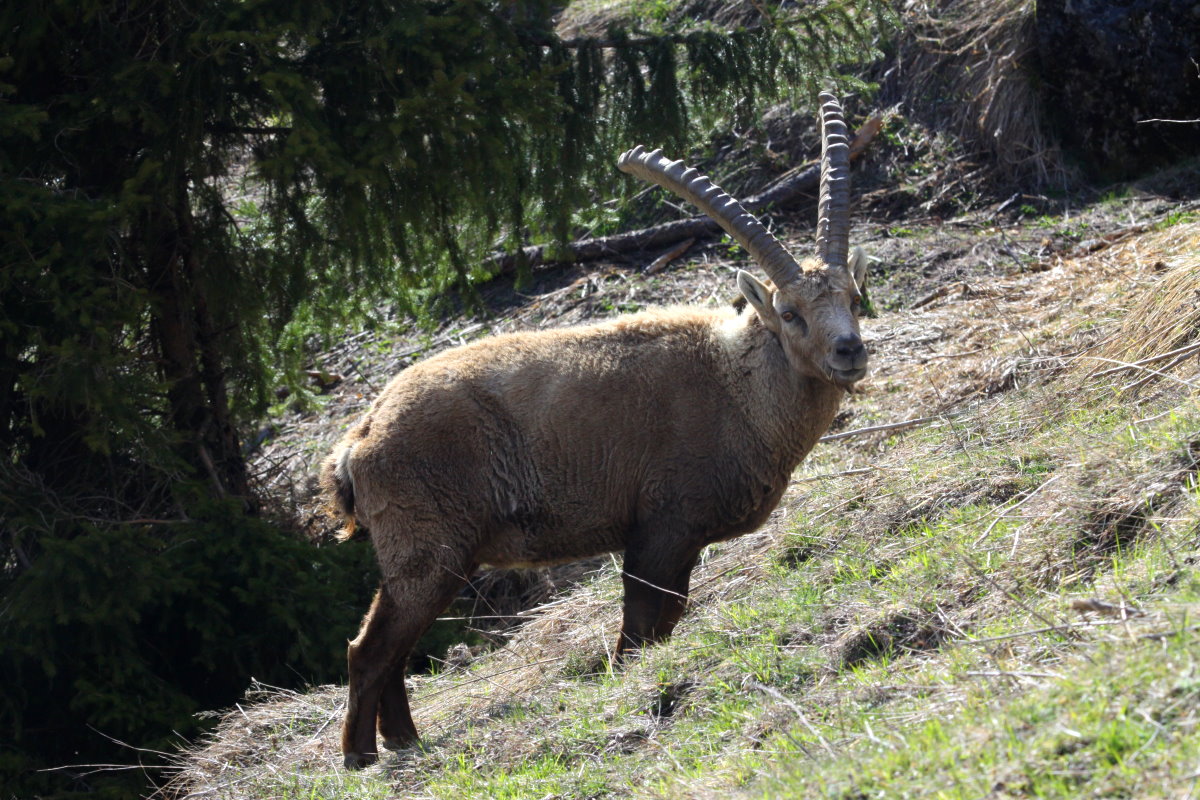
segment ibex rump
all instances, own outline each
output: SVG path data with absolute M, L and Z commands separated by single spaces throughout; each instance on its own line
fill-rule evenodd
M 698 205 L 746 248 L 772 280 L 767 284 L 742 271 L 736 281 L 750 308 L 745 312 L 692 309 L 647 312 L 588 327 L 497 336 L 435 356 L 397 375 L 326 462 L 322 478 L 338 513 L 369 528 L 385 581 L 349 650 L 349 701 L 342 735 L 345 764 L 353 769 L 376 761 L 376 724 L 387 748 L 404 747 L 417 739 L 404 685 L 406 661 L 417 639 L 481 564 L 504 566 L 548 564 L 624 550 L 624 608 L 615 656 L 669 635 L 685 610 L 690 573 L 703 546 L 757 529 L 777 505 L 793 471 L 830 425 L 845 390 L 865 375 L 867 357 L 856 321 L 866 261 L 858 251 L 848 259 L 848 142 L 840 107 L 832 95 L 823 94 L 823 166 L 818 235 L 820 258 L 798 264 L 763 226 L 705 177 L 638 147 L 619 158 L 620 169 L 661 185 Z

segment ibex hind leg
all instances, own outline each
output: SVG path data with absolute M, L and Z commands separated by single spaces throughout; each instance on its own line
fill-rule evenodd
M 444 564 L 431 564 L 429 569 L 440 574 L 440 581 L 432 573 L 428 582 L 412 582 L 403 584 L 411 587 L 424 586 L 429 588 L 410 589 L 409 597 L 418 598 L 408 608 L 412 616 L 402 647 L 403 656 L 394 666 L 383 687 L 380 697 L 377 721 L 379 735 L 385 748 L 395 751 L 415 744 L 419 737 L 412 719 L 405 681 L 408 657 L 419 638 L 450 603 L 467 582 L 474 569 L 449 569 Z M 415 609 L 418 601 L 424 613 Z M 405 614 L 403 609 L 396 613 Z
M 374 763 L 378 757 L 375 741 L 376 716 L 381 706 L 381 696 L 392 681 L 398 681 L 403 692 L 404 661 L 408 653 L 403 647 L 408 627 L 403 622 L 390 592 L 386 586 L 378 591 L 358 635 L 348 646 L 349 696 L 342 732 L 342 748 L 346 769 L 357 769 Z M 415 739 L 416 733 L 410 716 L 407 723 Z
M 382 692 L 377 721 L 378 733 L 385 748 L 394 751 L 403 749 L 417 742 L 419 738 L 412 720 L 405 683 L 406 669 L 398 665 L 392 671 Z
M 342 748 L 346 769 L 363 768 L 378 759 L 374 741 L 374 725 L 380 685 L 386 682 L 397 654 L 395 625 L 396 621 L 395 607 L 386 588 L 381 588 L 377 593 L 356 637 L 348 646 L 347 657 L 349 678 L 347 710 L 342 729 Z M 363 733 L 363 719 L 370 719 L 369 737 Z
M 431 557 L 427 560 L 411 559 L 412 568 L 403 579 L 385 578 L 387 584 L 377 595 L 358 636 L 348 647 L 349 698 L 342 734 L 342 748 L 346 767 L 353 770 L 377 761 L 376 725 L 390 750 L 416 743 L 418 736 L 411 715 L 405 689 L 406 662 L 417 640 L 466 582 L 465 570 L 448 570 Z
M 616 661 L 621 661 L 630 650 L 668 637 L 686 609 L 691 573 L 700 551 L 689 545 L 655 547 L 664 543 L 653 541 L 649 544 L 635 544 L 626 549 L 623 572 L 624 600 L 622 625 L 615 652 Z

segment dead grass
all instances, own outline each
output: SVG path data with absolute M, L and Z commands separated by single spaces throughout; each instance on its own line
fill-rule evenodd
M 906 4 L 898 56 L 889 69 L 884 96 L 902 101 L 906 112 L 923 119 L 937 119 L 941 127 L 959 136 L 977 151 L 992 155 L 1003 177 L 1043 186 L 1061 186 L 1065 175 L 1060 153 L 1047 131 L 1029 64 L 1036 54 L 1033 0 L 954 0 L 950 2 Z
M 916 309 L 893 314 L 870 327 L 870 346 L 878 364 L 868 391 L 873 396 L 903 393 L 917 415 L 942 411 L 1004 392 L 1029 381 L 1065 372 L 1112 380 L 1114 362 L 1137 362 L 1177 350 L 1198 337 L 1200 302 L 1195 289 L 1200 268 L 1195 254 L 1200 251 L 1200 224 L 1189 223 L 1154 232 L 1085 255 L 1053 254 L 1043 261 L 1024 264 L 1022 272 L 1008 277 L 953 284 Z M 1185 349 L 1171 356 L 1127 368 L 1141 378 L 1151 375 L 1144 366 L 1170 363 L 1172 369 L 1185 365 L 1192 351 Z M 1155 282 L 1162 288 L 1147 294 L 1129 314 L 1122 313 L 1123 298 Z
M 1121 381 L 1115 391 L 1122 399 L 1129 400 L 1148 387 L 1186 380 L 1174 372 L 1200 357 L 1200 261 L 1195 256 L 1200 250 L 1200 232 L 1193 226 L 1189 229 L 1160 231 L 1147 242 L 1131 243 L 1131 247 L 1154 247 L 1156 239 L 1184 237 L 1180 244 L 1191 249 L 1189 253 L 1166 260 L 1155 260 L 1149 265 L 1152 271 L 1164 274 L 1159 290 L 1143 299 L 1131 309 L 1114 335 L 1081 359 L 1080 372 L 1092 381 Z
M 866 389 L 849 402 L 855 416 L 845 424 L 941 414 L 941 420 L 913 431 L 839 440 L 814 453 L 770 523 L 759 532 L 709 550 L 694 579 L 694 606 L 675 640 L 614 675 L 607 658 L 620 618 L 617 562 L 600 563 L 574 590 L 525 613 L 529 619 L 499 652 L 457 659 L 443 674 L 414 680 L 414 707 L 427 749 L 390 760 L 381 781 L 334 770 L 344 690 L 326 686 L 306 694 L 257 690 L 225 718 L 213 738 L 186 757 L 172 792 L 185 797 L 276 796 L 281 773 L 318 796 L 444 796 L 430 785 L 468 764 L 478 775 L 548 759 L 607 774 L 639 763 L 635 793 L 679 797 L 727 793 L 743 781 L 738 763 L 795 739 L 809 755 L 905 747 L 904 733 L 953 716 L 969 702 L 1010 702 L 1030 689 L 1045 690 L 1103 645 L 1166 635 L 1179 621 L 1167 607 L 1119 620 L 1095 611 L 1177 581 L 1187 570 L 1132 566 L 1117 576 L 1112 559 L 1140 542 L 1170 539 L 1177 548 L 1200 447 L 1167 452 L 1129 439 L 1119 469 L 1112 468 L 1112 435 L 1092 432 L 1064 440 L 1058 423 L 1076 407 L 1100 409 L 1113 398 L 1156 409 L 1194 400 L 1199 358 L 1161 357 L 1196 340 L 1200 222 L 1140 234 L 1088 252 L 1051 254 L 1019 271 L 941 294 L 917 308 L 887 315 L 865 326 L 877 369 Z M 744 686 L 735 735 L 703 769 L 674 762 L 703 736 L 721 685 Z M 579 297 L 578 279 L 534 301 L 544 313 L 558 297 Z M 821 599 L 813 609 L 775 608 L 789 591 Z M 583 721 L 559 697 L 600 707 Z M 1132 398 L 1126 383 L 1150 375 Z M 1119 312 L 1131 296 L 1140 298 L 1129 315 Z M 567 317 L 583 304 L 555 306 Z M 592 725 L 585 737 L 563 729 Z

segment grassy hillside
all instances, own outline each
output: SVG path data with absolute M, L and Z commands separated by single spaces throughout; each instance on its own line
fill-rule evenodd
M 337 739 L 345 688 L 323 686 L 301 695 L 257 687 L 181 765 L 174 789 L 185 797 L 273 798 L 464 797 L 519 798 L 663 797 L 1193 797 L 1200 793 L 1200 484 L 1200 222 L 1178 208 L 1161 209 L 1147 222 L 1063 247 L 1048 244 L 1081 217 L 1046 219 L 1028 226 L 1012 265 L 937 283 L 936 289 L 865 325 L 874 374 L 838 423 L 844 432 L 919 417 L 933 420 L 909 428 L 845 436 L 826 443 L 801 467 L 779 511 L 760 532 L 709 549 L 694 579 L 693 605 L 673 638 L 614 672 L 606 659 L 619 625 L 619 557 L 610 560 L 528 616 L 502 649 L 474 657 L 463 647 L 449 653 L 441 673 L 414 679 L 414 709 L 425 747 L 391 756 L 361 774 L 342 771 Z M 945 253 L 949 235 L 963 258 L 1014 241 L 1004 230 L 979 223 L 956 234 L 953 225 L 872 229 L 876 249 L 901 264 L 904 254 Z M 546 311 L 555 297 L 579 295 L 578 281 L 525 301 Z M 630 303 L 639 278 L 616 282 Z M 725 284 L 719 268 L 701 283 Z

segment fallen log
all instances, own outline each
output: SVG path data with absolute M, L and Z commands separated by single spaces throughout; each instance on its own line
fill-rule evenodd
M 646 275 L 652 275 L 663 270 L 674 260 L 682 256 L 695 242 L 695 238 L 689 238 L 657 258 L 650 264 L 646 267 L 644 271 Z
M 584 239 L 564 244 L 546 244 L 527 247 L 515 253 L 493 256 L 486 265 L 499 275 L 511 273 L 523 262 L 530 269 L 548 265 L 592 261 L 625 253 L 657 249 L 691 238 L 703 238 L 721 233 L 721 227 L 706 216 L 697 216 L 611 236 Z M 820 169 L 818 162 L 791 170 L 763 191 L 746 199 L 742 204 L 751 213 L 758 214 L 785 204 L 803 194 L 812 192 L 819 187 Z M 882 128 L 883 118 L 875 115 L 858 129 L 851 144 L 850 158 L 853 163 L 858 158 Z

